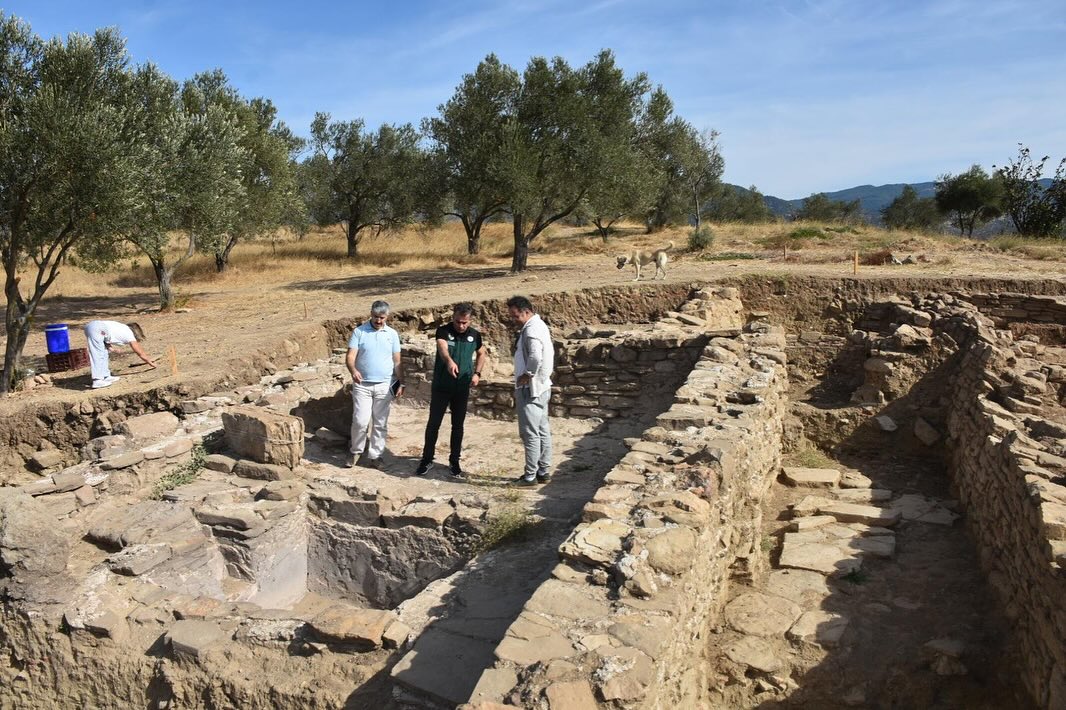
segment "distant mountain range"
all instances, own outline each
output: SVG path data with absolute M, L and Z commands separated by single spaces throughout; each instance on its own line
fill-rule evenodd
M 902 193 L 905 183 L 875 186 L 871 185 L 863 185 L 832 192 L 825 193 L 828 198 L 835 201 L 849 202 L 858 199 L 862 210 L 868 221 L 874 224 L 879 224 L 881 219 L 881 210 Z M 766 194 L 763 201 L 776 216 L 787 217 L 802 207 L 805 198 L 788 200 Z M 935 193 L 935 182 L 909 183 L 920 197 L 933 197 Z M 1046 188 L 1050 185 L 1051 179 L 1044 178 L 1040 182 Z M 739 190 L 748 191 L 744 187 L 732 186 Z
M 880 211 L 902 193 L 905 183 L 875 186 L 871 185 L 863 185 L 832 192 L 825 193 L 828 198 L 835 201 L 850 202 L 858 198 L 862 211 L 870 222 L 880 222 Z M 764 195 L 764 202 L 775 215 L 786 218 L 801 208 L 806 197 L 788 200 L 774 196 Z M 935 193 L 935 182 L 910 183 L 920 197 L 932 197 Z

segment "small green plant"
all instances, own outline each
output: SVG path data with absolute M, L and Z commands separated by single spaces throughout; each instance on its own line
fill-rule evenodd
M 688 247 L 689 251 L 702 251 L 711 247 L 714 241 L 714 235 L 710 227 L 702 226 L 698 229 L 694 229 L 690 234 L 688 240 Z
M 824 231 L 818 228 L 812 227 L 802 227 L 792 230 L 787 236 L 788 239 L 794 242 L 809 239 L 824 239 L 828 238 Z
M 744 260 L 755 260 L 760 258 L 756 255 L 745 252 L 734 252 L 730 251 L 713 254 L 702 254 L 699 258 L 704 261 L 721 261 Z
M 508 506 L 490 515 L 481 536 L 481 540 L 477 547 L 478 552 L 488 551 L 504 544 L 524 538 L 530 531 L 534 523 L 528 510 L 515 506 Z
M 197 443 L 191 451 L 190 459 L 173 470 L 163 475 L 155 485 L 152 497 L 160 500 L 165 492 L 190 483 L 198 478 L 203 468 L 207 452 L 202 443 Z
M 774 545 L 774 542 L 772 537 L 768 535 L 763 535 L 760 541 L 760 547 L 761 551 L 765 553 L 769 553 L 772 549 Z
M 830 458 L 820 450 L 814 447 L 808 446 L 809 447 L 792 452 L 788 457 L 796 466 L 807 468 L 823 468 L 832 467 L 834 464 Z
M 843 580 L 855 585 L 860 585 L 868 581 L 868 574 L 860 568 L 857 568 L 850 571 L 846 574 L 842 576 Z

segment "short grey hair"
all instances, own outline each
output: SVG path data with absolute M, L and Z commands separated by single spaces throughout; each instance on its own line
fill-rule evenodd
M 389 313 L 390 309 L 389 303 L 383 300 L 375 300 L 371 307 L 371 314 L 377 316 L 383 315 Z

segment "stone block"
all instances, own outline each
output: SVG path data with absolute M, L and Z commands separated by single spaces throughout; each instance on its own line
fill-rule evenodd
M 916 417 L 914 424 L 914 434 L 925 446 L 931 446 L 940 439 L 940 433 L 922 417 Z
M 901 511 L 894 509 L 888 509 L 860 504 L 841 502 L 836 502 L 820 506 L 818 512 L 825 515 L 831 515 L 841 522 L 854 522 L 883 527 L 891 527 L 898 523 L 901 518 Z
M 657 535 L 645 544 L 648 551 L 648 563 L 655 569 L 668 574 L 678 575 L 687 571 L 693 565 L 696 543 L 696 535 L 688 527 L 678 527 L 669 529 Z
M 353 646 L 363 650 L 369 650 L 381 647 L 383 636 L 390 625 L 398 621 L 394 613 L 388 611 L 369 609 L 359 609 L 338 605 L 329 608 L 315 616 L 309 623 L 314 634 L 324 641 Z
M 835 469 L 805 468 L 799 467 L 785 467 L 782 472 L 786 483 L 792 486 L 818 488 L 834 488 L 839 484 L 841 472 Z
M 234 466 L 233 473 L 241 477 L 259 480 L 276 481 L 292 479 L 294 474 L 291 468 L 282 465 L 263 463 L 245 459 L 240 459 Z
M 830 648 L 837 646 L 849 623 L 847 616 L 818 609 L 806 611 L 789 630 L 787 635 L 790 639 Z
M 180 425 L 180 421 L 173 413 L 163 411 L 130 418 L 115 425 L 114 430 L 119 433 L 123 433 L 137 440 L 151 440 L 164 438 L 175 433 Z
M 208 454 L 204 460 L 204 467 L 207 469 L 227 473 L 232 472 L 236 464 L 236 460 L 234 458 L 220 454 Z
M 51 479 L 55 486 L 55 491 L 60 493 L 75 490 L 85 485 L 85 478 L 83 470 L 77 468 L 73 470 L 68 470 L 52 474 Z
M 756 592 L 749 592 L 738 597 L 727 604 L 724 610 L 725 621 L 731 628 L 743 634 L 764 637 L 775 637 L 784 634 L 795 622 L 801 616 L 802 610 L 799 606 L 785 599 Z
M 566 682 L 556 682 L 548 686 L 545 691 L 549 710 L 586 710 L 599 707 L 591 686 L 585 679 Z
M 445 502 L 414 502 L 397 511 L 386 511 L 381 514 L 386 527 L 394 529 L 410 526 L 429 528 L 440 528 L 455 513 L 455 509 L 449 504 Z
M 44 471 L 58 467 L 62 465 L 66 456 L 63 451 L 58 449 L 44 449 L 33 454 L 28 463 L 29 467 L 33 470 L 38 471 Z
M 117 574 L 132 576 L 139 576 L 171 558 L 172 550 L 169 544 L 141 544 L 130 546 L 108 557 L 108 567 Z
M 174 623 L 166 634 L 166 640 L 175 654 L 188 656 L 194 658 L 201 658 L 210 649 L 226 639 L 228 635 L 217 622 L 205 620 L 185 619 Z
M 289 501 L 298 499 L 303 493 L 306 487 L 302 482 L 294 480 L 280 480 L 267 483 L 259 492 L 256 497 L 260 499 L 275 501 Z
M 192 450 L 194 445 L 192 439 L 188 438 L 183 438 L 169 443 L 164 447 L 163 452 L 166 458 L 174 458 L 182 455 Z
M 296 417 L 263 410 L 255 407 L 239 407 L 223 413 L 222 418 L 227 446 L 241 456 L 259 463 L 272 464 L 293 468 L 298 465 L 304 451 L 304 430 L 303 421 Z
M 133 451 L 113 457 L 101 462 L 100 468 L 104 470 L 119 470 L 131 467 L 143 461 L 145 457 L 141 450 Z

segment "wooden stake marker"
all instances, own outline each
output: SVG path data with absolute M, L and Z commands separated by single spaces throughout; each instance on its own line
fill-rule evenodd
M 167 353 L 167 357 L 170 364 L 171 374 L 175 376 L 178 374 L 178 367 L 176 353 L 176 349 L 173 345 L 168 348 Z
M 853 274 L 857 274 L 859 267 L 859 254 L 858 250 L 855 250 L 854 253 L 853 270 Z

